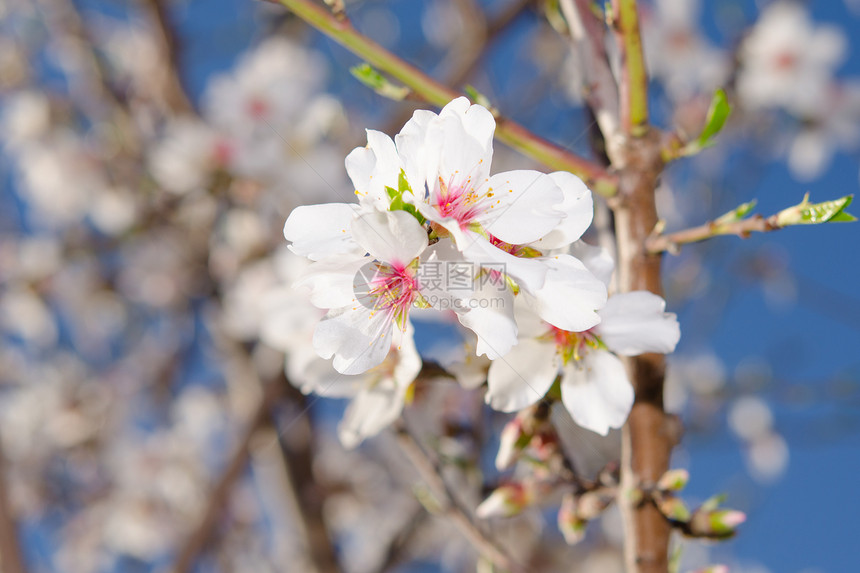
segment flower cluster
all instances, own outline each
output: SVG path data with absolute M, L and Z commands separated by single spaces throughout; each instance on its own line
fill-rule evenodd
M 608 297 L 607 278 L 594 275 L 605 272 L 605 259 L 579 240 L 593 220 L 592 194 L 581 180 L 569 173 L 522 170 L 491 174 L 495 121 L 489 110 L 458 97 L 437 114 L 419 110 L 393 140 L 380 132 L 368 131 L 368 145 L 351 152 L 345 162 L 358 202 L 304 206 L 293 210 L 283 229 L 292 251 L 313 261 L 298 283 L 311 289 L 310 303 L 328 312 L 315 328 L 312 347 L 343 376 L 376 373 L 364 379 L 368 387 L 377 387 L 380 379 L 397 380 L 402 395 L 417 375 L 410 313 L 417 308 L 453 312 L 460 325 L 477 336 L 476 353 L 490 359 L 487 402 L 497 410 L 514 411 L 539 401 L 560 374 L 562 400 L 579 425 L 603 434 L 622 425 L 632 404 L 633 392 L 617 354 L 672 351 L 680 336 L 675 316 L 664 312 L 664 300 L 650 293 L 640 292 Z M 588 264 L 572 253 L 587 253 Z M 410 376 L 397 376 L 398 369 L 410 371 Z

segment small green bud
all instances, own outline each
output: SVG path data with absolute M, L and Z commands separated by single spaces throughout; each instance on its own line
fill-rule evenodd
M 679 498 L 669 495 L 661 495 L 654 500 L 658 508 L 665 517 L 673 521 L 686 522 L 690 519 L 690 512 L 683 501 Z
M 518 514 L 524 509 L 534 503 L 537 498 L 537 492 L 534 484 L 527 481 L 522 482 L 512 482 L 501 486 L 492 492 L 477 508 L 475 512 L 476 516 L 483 519 L 494 517 L 510 517 Z
M 663 474 L 663 476 L 658 480 L 657 489 L 663 491 L 679 491 L 683 489 L 689 480 L 689 472 L 684 469 L 672 469 Z
M 578 543 L 584 539 L 587 522 L 576 515 L 577 502 L 573 494 L 566 494 L 563 499 L 557 517 L 558 526 L 565 539 L 568 544 L 573 545 Z
M 776 215 L 776 225 L 780 227 L 807 224 L 817 224 L 829 222 L 847 222 L 856 221 L 856 217 L 844 211 L 851 203 L 854 195 L 848 195 L 836 200 L 813 204 L 809 200 L 809 193 L 807 193 L 800 204 L 785 209 Z

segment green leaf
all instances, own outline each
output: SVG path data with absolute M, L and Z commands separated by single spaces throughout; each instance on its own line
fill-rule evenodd
M 401 101 L 409 95 L 411 91 L 408 87 L 396 85 L 391 82 L 367 63 L 364 63 L 350 68 L 350 73 L 357 79 L 365 85 L 384 97 L 397 101 Z
M 828 221 L 829 223 L 838 222 L 852 222 L 857 221 L 857 217 L 854 216 L 848 213 L 843 210 L 843 211 L 830 218 Z
M 818 224 L 830 222 L 848 222 L 855 221 L 856 217 L 844 211 L 853 201 L 853 195 L 848 195 L 838 199 L 819 203 L 810 203 L 808 192 L 801 203 L 783 210 L 777 214 L 776 224 L 782 227 L 794 225 Z
M 748 215 L 757 204 L 757 200 L 753 200 L 742 204 L 721 216 L 714 221 L 716 225 L 721 225 L 733 223 L 743 219 Z
M 559 2 L 558 0 L 548 0 L 542 5 L 548 24 L 558 33 L 564 35 L 568 34 L 568 26 L 561 13 Z
M 700 510 L 706 512 L 714 511 L 719 505 L 725 501 L 727 495 L 723 493 L 724 494 L 717 494 L 709 498 L 701 504 Z
M 678 153 L 679 156 L 691 156 L 697 154 L 703 149 L 713 144 L 713 138 L 721 131 L 727 120 L 731 112 L 731 107 L 728 101 L 727 95 L 723 89 L 718 89 L 713 95 L 706 119 L 704 128 L 697 139 L 686 144 Z
M 423 225 L 427 220 L 418 212 L 416 206 L 402 199 L 405 192 L 412 193 L 412 189 L 406 177 L 405 171 L 401 169 L 398 179 L 398 189 L 396 190 L 389 186 L 384 187 L 390 200 L 389 207 L 389 211 L 394 211 L 401 210 L 409 213 L 419 221 Z
M 729 105 L 727 95 L 723 89 L 718 89 L 714 94 L 709 108 L 705 126 L 697 141 L 698 145 L 703 148 L 711 144 L 711 139 L 719 133 L 723 127 L 731 112 L 731 106 Z

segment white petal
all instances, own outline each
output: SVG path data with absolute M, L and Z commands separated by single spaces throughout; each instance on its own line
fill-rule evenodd
M 474 188 L 482 186 L 488 180 L 492 155 L 492 146 L 495 121 L 489 111 L 479 105 L 470 105 L 466 98 L 457 98 L 444 107 L 437 119 L 429 124 L 427 130 L 427 150 L 431 157 L 430 162 L 436 165 L 435 174 L 428 173 L 428 183 L 435 187 L 440 177 L 446 184 Z
M 539 316 L 534 310 L 531 305 L 527 303 L 525 296 L 518 296 L 515 300 L 515 316 L 518 328 L 518 336 L 521 338 L 536 338 L 550 332 L 550 325 Z
M 512 293 L 509 289 L 499 290 L 488 284 L 477 290 L 465 303 L 468 307 L 457 309 L 459 322 L 474 332 L 478 338 L 476 349 L 476 355 L 486 355 L 489 359 L 494 360 L 507 354 L 517 342 L 517 327 L 514 315 L 514 298 Z
M 590 350 L 580 362 L 572 362 L 563 369 L 561 385 L 562 401 L 568 411 L 578 425 L 602 435 L 606 435 L 610 428 L 620 428 L 625 422 L 633 403 L 634 393 L 623 364 L 617 357 L 606 351 L 598 350 Z
M 419 201 L 423 201 L 426 195 L 427 177 L 435 178 L 437 157 L 428 152 L 427 130 L 432 121 L 439 117 L 434 113 L 426 110 L 416 110 L 411 118 L 395 138 L 396 146 L 408 180 L 412 186 L 415 196 Z
M 338 436 L 344 447 L 350 449 L 355 447 L 366 438 L 377 434 L 397 419 L 402 411 L 404 404 L 405 390 L 390 384 L 378 384 L 369 389 L 362 390 L 348 406 L 338 427 Z
M 393 371 L 393 379 L 396 384 L 405 391 L 411 383 L 415 380 L 422 368 L 422 361 L 415 345 L 414 336 L 414 329 L 409 321 L 406 330 L 403 334 L 396 350 L 391 350 L 397 354 L 397 362 Z
M 491 146 L 495 127 L 495 120 L 489 110 L 477 104 L 471 104 L 467 98 L 461 96 L 450 102 L 440 111 L 439 118 L 457 117 L 462 125 L 465 132 L 486 147 Z
M 539 401 L 551 387 L 559 371 L 559 366 L 554 344 L 530 338 L 521 340 L 508 355 L 492 362 L 488 374 L 488 388 L 485 398 L 486 402 L 494 409 L 507 412 L 519 410 Z
M 365 375 L 347 375 L 338 373 L 333 367 L 330 360 L 323 359 L 311 352 L 309 361 L 301 362 L 304 357 L 293 355 L 288 356 L 287 364 L 291 382 L 306 394 L 312 393 L 322 396 L 336 398 L 346 398 L 356 396 L 365 386 Z
M 461 244 L 458 239 L 457 247 L 469 261 L 486 268 L 503 268 L 505 273 L 511 278 L 524 290 L 528 292 L 535 292 L 543 286 L 549 267 L 540 260 L 536 259 L 515 257 L 509 253 L 498 248 L 479 235 L 470 231 L 465 233 Z
M 361 204 L 368 204 L 383 211 L 388 208 L 390 201 L 385 189 L 386 185 L 397 190 L 401 164 L 394 142 L 386 134 L 372 130 L 367 130 L 367 146 L 363 148 L 356 148 L 347 157 L 345 163 L 348 174 L 354 185 Z
M 587 270 L 581 262 L 569 255 L 561 255 L 539 260 L 544 261 L 548 268 L 545 282 L 542 288 L 533 293 L 533 298 L 528 299 L 534 309 L 543 320 L 561 329 L 576 332 L 587 330 L 599 323 L 601 319 L 597 311 L 606 304 L 607 292 L 605 285 Z
M 661 297 L 646 291 L 616 294 L 610 297 L 606 305 L 600 312 L 601 322 L 597 330 L 599 335 L 608 348 L 619 354 L 631 356 L 648 352 L 667 353 L 673 352 L 680 338 L 680 328 L 675 314 L 664 312 L 665 302 Z
M 566 215 L 553 230 L 532 245 L 539 250 L 546 250 L 564 247 L 578 240 L 592 223 L 594 212 L 592 194 L 583 181 L 576 176 L 568 172 L 555 172 L 548 175 L 563 192 L 563 202 L 555 208 L 562 211 Z
M 354 240 L 350 231 L 350 225 L 355 215 L 357 206 L 343 203 L 334 203 L 296 207 L 289 216 L 284 227 L 284 235 L 287 240 L 293 242 L 289 249 L 294 253 L 316 260 L 329 255 L 350 253 L 360 250 Z
M 375 211 L 362 214 L 352 222 L 351 229 L 356 241 L 369 253 L 378 260 L 396 265 L 407 266 L 411 261 L 419 256 L 428 245 L 427 233 L 414 217 L 405 211 L 384 212 Z
M 610 283 L 615 264 L 611 254 L 608 250 L 602 247 L 590 245 L 584 241 L 580 240 L 573 243 L 570 247 L 570 254 L 581 261 L 589 271 L 608 287 Z
M 313 263 L 293 285 L 297 287 L 308 286 L 311 290 L 310 302 L 316 307 L 326 309 L 338 308 L 356 304 L 356 275 L 362 267 L 371 263 L 369 257 L 350 255 L 345 256 L 332 256 Z
M 536 241 L 557 227 L 565 216 L 563 212 L 554 208 L 561 205 L 564 200 L 564 195 L 559 187 L 549 175 L 536 171 L 519 170 L 497 174 L 489 178 L 486 189 L 493 193 L 489 208 L 478 218 L 488 233 L 505 242 L 518 245 Z
M 316 351 L 323 358 L 334 357 L 333 366 L 339 372 L 345 374 L 359 374 L 382 363 L 389 351 L 393 340 L 393 333 L 399 330 L 392 328 L 391 318 L 380 312 L 374 313 L 362 306 L 334 310 L 321 320 L 314 331 L 313 344 Z

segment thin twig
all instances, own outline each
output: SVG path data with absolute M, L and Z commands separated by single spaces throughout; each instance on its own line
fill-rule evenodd
M 469 39 L 449 50 L 446 62 L 443 62 L 442 67 L 451 70 L 444 83 L 458 89 L 466 80 L 474 74 L 480 62 L 494 42 L 535 0 L 518 0 L 510 3 L 493 21 L 487 22 L 482 13 L 478 16 L 473 16 L 469 21 L 473 24 L 461 37 Z M 393 133 L 397 131 L 406 123 L 413 113 L 415 106 L 407 104 L 387 122 L 386 133 Z M 481 42 L 475 41 L 476 36 Z
M 179 41 L 174 28 L 170 21 L 168 8 L 164 0 L 141 0 L 142 7 L 150 13 L 159 47 L 162 63 L 161 96 L 166 106 L 175 113 L 193 113 L 193 106 L 181 79 L 179 54 L 180 50 Z
M 648 252 L 653 254 L 663 252 L 668 252 L 676 255 L 680 249 L 680 245 L 703 241 L 720 235 L 734 235 L 746 239 L 752 232 L 769 232 L 783 228 L 777 222 L 777 216 L 773 215 L 766 218 L 758 215 L 749 218 L 729 223 L 720 223 L 712 221 L 693 228 L 666 234 L 653 234 L 646 242 L 646 248 Z
M 21 548 L 16 525 L 9 498 L 9 491 L 6 473 L 6 461 L 4 452 L 0 451 L 0 567 L 4 573 L 26 573 L 27 569 L 21 552 Z
M 282 384 L 270 384 L 255 411 L 246 424 L 246 428 L 240 441 L 209 496 L 206 508 L 197 525 L 183 543 L 170 573 L 189 573 L 211 537 L 235 483 L 239 480 L 249 460 L 249 448 L 260 426 L 268 420 L 269 409 L 283 389 Z
M 471 514 L 462 504 L 441 475 L 439 470 L 407 428 L 402 425 L 396 432 L 399 445 L 442 508 L 442 512 L 470 542 L 480 554 L 501 569 L 513 573 L 526 573 L 525 567 L 519 564 L 502 548 L 483 531 L 473 520 Z
M 312 429 L 308 423 L 303 431 L 294 427 L 292 432 L 304 434 L 308 439 L 296 440 L 296 444 L 289 443 L 278 432 L 278 440 L 283 461 L 289 476 L 289 482 L 299 506 L 299 519 L 307 537 L 309 555 L 315 566 L 318 573 L 336 573 L 342 570 L 336 558 L 336 551 L 323 516 L 323 507 L 325 496 L 313 473 L 314 459 Z M 287 381 L 284 381 L 286 399 L 294 404 L 299 412 L 304 412 L 307 408 L 305 396 Z M 273 422 L 277 428 L 277 420 L 273 418 Z
M 326 10 L 309 0 L 269 0 L 283 5 L 309 24 L 330 37 L 384 73 L 388 74 L 411 89 L 415 95 L 432 104 L 441 107 L 461 95 L 451 88 L 440 83 L 355 30 L 347 19 L 339 20 Z M 538 136 L 520 125 L 505 117 L 496 117 L 496 138 L 527 156 L 553 169 L 567 170 L 583 178 L 593 191 L 604 196 L 613 196 L 617 185 L 616 177 L 594 162 L 578 156 Z
M 593 13 L 591 0 L 560 0 L 560 6 L 567 22 L 574 50 L 579 57 L 584 77 L 584 96 L 596 119 L 607 145 L 607 152 L 610 157 L 614 156 L 618 141 L 619 120 L 618 116 L 619 96 L 615 78 L 611 70 L 605 47 L 605 24 Z

